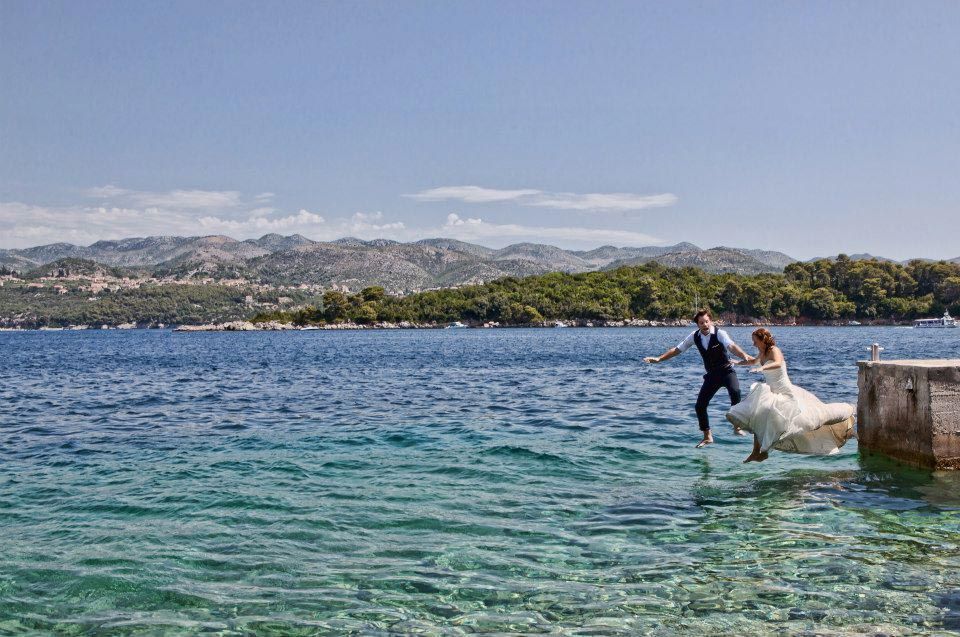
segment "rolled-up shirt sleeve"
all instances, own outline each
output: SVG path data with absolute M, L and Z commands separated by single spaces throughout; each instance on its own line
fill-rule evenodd
M 718 340 L 725 348 L 729 349 L 735 343 L 728 334 L 723 330 L 717 329 L 717 336 Z
M 693 340 L 696 333 L 696 331 L 691 333 L 676 346 L 676 347 L 680 352 L 684 352 L 692 346 L 694 342 Z

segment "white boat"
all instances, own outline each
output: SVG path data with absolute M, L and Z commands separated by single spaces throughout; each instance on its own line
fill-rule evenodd
M 459 321 L 452 322 L 443 329 L 461 329 L 468 328 L 467 325 Z
M 958 327 L 956 319 L 951 317 L 948 311 L 945 311 L 943 317 L 936 319 L 919 319 L 914 321 L 914 328 L 954 328 Z

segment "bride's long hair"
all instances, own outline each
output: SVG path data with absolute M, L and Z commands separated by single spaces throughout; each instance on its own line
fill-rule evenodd
M 776 346 L 776 342 L 771 332 L 764 328 L 757 328 L 752 334 L 752 336 L 757 337 L 763 345 L 763 350 L 768 352 L 771 347 Z

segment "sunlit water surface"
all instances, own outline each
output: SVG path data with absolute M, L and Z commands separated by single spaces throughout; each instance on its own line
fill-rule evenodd
M 660 366 L 645 366 L 641 356 L 660 353 L 687 333 L 684 329 L 557 329 L 189 334 L 165 331 L 0 333 L 0 633 L 105 634 L 396 634 L 545 633 L 578 635 L 868 633 L 941 634 L 960 629 L 960 475 L 908 470 L 886 462 L 859 458 L 854 441 L 835 457 L 807 457 L 774 453 L 766 464 L 741 465 L 751 441 L 733 436 L 721 417 L 728 401 L 722 391 L 711 407 L 718 443 L 701 451 L 692 407 L 702 371 L 695 351 Z M 782 328 L 774 330 L 786 354 L 793 381 L 828 400 L 856 402 L 856 366 L 872 341 L 881 342 L 887 358 L 960 357 L 960 331 L 877 328 Z M 731 329 L 734 339 L 749 344 L 749 329 Z

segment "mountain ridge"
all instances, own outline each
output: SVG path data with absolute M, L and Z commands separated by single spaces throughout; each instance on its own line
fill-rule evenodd
M 795 259 L 776 251 L 721 247 L 704 250 L 687 241 L 670 246 L 602 246 L 589 250 L 568 250 L 548 244 L 521 242 L 497 249 L 444 237 L 429 238 L 405 243 L 387 239 L 365 240 L 350 236 L 333 241 L 315 241 L 297 234 L 287 236 L 271 233 L 256 239 L 237 240 L 225 235 L 180 237 L 163 235 L 98 241 L 88 246 L 57 243 L 18 249 L 0 250 L 0 265 L 24 272 L 64 259 L 84 259 L 109 267 L 144 269 L 174 277 L 246 278 L 269 283 L 335 285 L 353 289 L 377 284 L 394 293 L 480 283 L 508 276 L 521 277 L 555 271 L 574 273 L 611 269 L 622 266 L 657 261 L 665 265 L 698 267 L 709 272 L 755 273 L 780 271 Z

